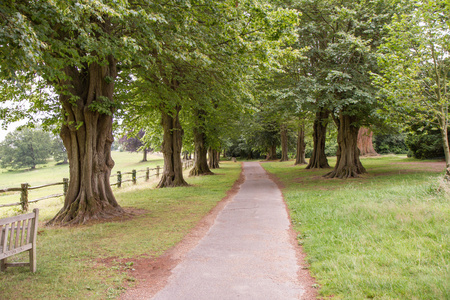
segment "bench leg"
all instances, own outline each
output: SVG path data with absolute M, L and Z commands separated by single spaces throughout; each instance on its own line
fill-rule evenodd
M 36 249 L 34 246 L 33 248 L 29 250 L 29 255 L 30 271 L 34 273 L 36 272 Z
M 0 271 L 4 271 L 6 270 L 6 266 L 7 260 L 5 257 L 4 259 L 0 260 Z

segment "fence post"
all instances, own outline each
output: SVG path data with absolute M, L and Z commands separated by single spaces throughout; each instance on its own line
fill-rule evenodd
M 26 212 L 27 210 L 28 212 L 28 188 L 29 184 L 28 183 L 25 183 L 21 184 L 21 198 L 20 202 L 22 207 L 22 210 Z
M 148 181 L 150 176 L 150 169 L 151 168 L 147 167 L 146 172 L 146 181 Z
M 120 188 L 122 183 L 122 176 L 121 171 L 117 171 L 117 187 Z
M 63 191 L 64 197 L 66 196 L 68 191 L 69 179 L 67 178 L 63 178 Z
M 160 168 L 159 164 L 156 168 L 156 177 L 159 178 Z
M 133 184 L 136 184 L 136 170 L 132 170 L 132 180 Z

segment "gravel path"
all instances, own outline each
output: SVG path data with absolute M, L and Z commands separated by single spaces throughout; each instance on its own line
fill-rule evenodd
M 197 246 L 190 251 L 179 265 L 174 268 L 166 286 L 151 299 L 158 300 L 172 300 L 193 299 L 197 300 L 232 299 L 301 299 L 305 291 L 305 287 L 299 282 L 299 269 L 298 260 L 290 229 L 290 224 L 281 192 L 277 186 L 268 176 L 258 162 L 245 162 L 244 167 L 245 180 L 239 191 L 219 214 L 214 224 Z

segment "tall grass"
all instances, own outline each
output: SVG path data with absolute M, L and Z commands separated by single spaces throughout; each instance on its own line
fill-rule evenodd
M 442 172 L 431 170 L 427 164 L 404 164 L 413 160 L 392 156 L 391 157 L 369 158 L 361 160 L 370 173 L 355 179 L 342 180 L 336 179 L 325 179 L 320 176 L 330 170 L 309 171 L 301 167 L 292 167 L 293 162 L 262 164 L 266 169 L 280 178 L 285 186 L 283 191 L 299 241 L 306 251 L 311 271 L 320 285 L 320 295 L 340 299 L 450 299 L 450 248 L 449 237 L 450 195 L 448 185 L 441 180 Z
M 8 268 L 6 272 L 0 273 L 0 299 L 55 299 L 59 298 L 80 299 L 97 299 L 116 298 L 129 286 L 135 285 L 136 279 L 133 273 L 133 263 L 142 258 L 150 258 L 159 256 L 182 239 L 226 194 L 240 174 L 240 164 L 221 163 L 221 168 L 216 171 L 218 175 L 188 178 L 189 187 L 158 189 L 151 189 L 157 182 L 131 185 L 115 191 L 116 198 L 122 207 L 137 210 L 140 213 L 131 218 L 78 227 L 58 228 L 41 226 L 53 215 L 44 215 L 40 220 L 37 251 L 37 273 L 31 274 L 27 268 Z M 14 257 L 16 262 L 21 257 Z M 125 264 L 122 259 L 128 259 Z

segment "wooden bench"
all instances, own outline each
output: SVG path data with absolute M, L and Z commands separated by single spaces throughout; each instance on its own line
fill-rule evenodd
M 8 218 L 0 219 L 0 270 L 5 271 L 7 267 L 20 266 L 29 266 L 32 273 L 36 272 L 36 242 L 38 219 L 39 210 L 36 208 L 30 213 Z M 14 255 L 25 251 L 29 251 L 29 262 L 11 263 L 7 263 L 7 258 Z

